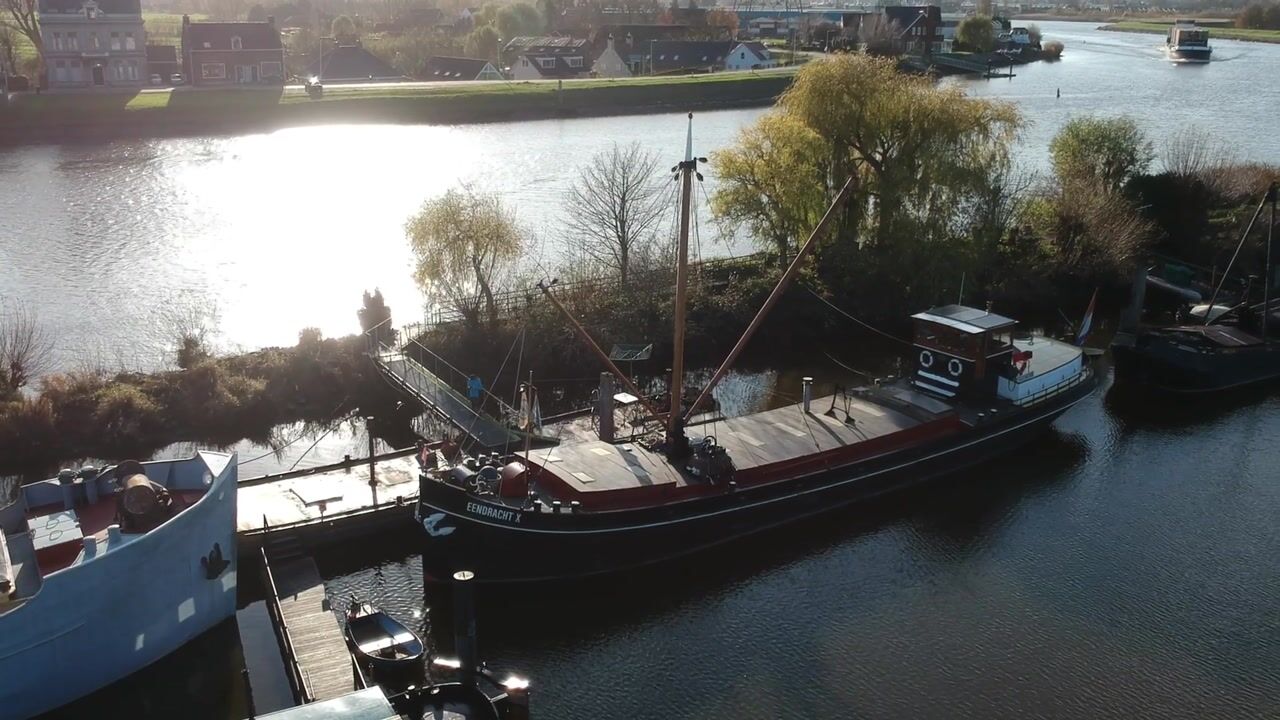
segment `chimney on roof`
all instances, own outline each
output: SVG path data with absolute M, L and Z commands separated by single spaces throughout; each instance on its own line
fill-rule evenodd
M 186 26 L 190 25 L 190 17 L 187 13 L 182 16 L 182 23 L 185 27 Z
M 272 14 L 266 17 L 266 24 L 271 27 L 275 27 L 275 18 Z

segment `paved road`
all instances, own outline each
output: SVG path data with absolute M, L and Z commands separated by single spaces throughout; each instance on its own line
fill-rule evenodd
M 451 87 L 505 83 L 509 85 L 524 84 L 554 84 L 560 82 L 569 87 L 608 84 L 616 81 L 608 78 L 579 78 L 581 79 L 511 81 L 425 81 L 370 83 L 325 83 L 324 88 L 326 93 L 366 89 L 392 88 L 403 89 L 435 89 Z M 761 70 L 727 71 L 715 73 L 715 77 L 760 75 L 785 75 L 795 73 L 795 67 Z M 224 86 L 215 88 L 206 88 L 185 85 L 176 87 L 147 87 L 142 89 L 141 93 L 202 92 L 208 90 L 228 89 Z M 285 94 L 303 94 L 305 90 L 301 84 L 293 84 L 284 86 Z M 265 91 L 276 91 L 275 87 L 265 86 L 263 87 L 245 87 L 240 89 L 259 89 Z

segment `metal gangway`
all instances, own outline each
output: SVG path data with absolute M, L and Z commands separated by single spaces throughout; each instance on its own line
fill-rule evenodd
M 395 384 L 421 402 L 435 415 L 461 431 L 478 445 L 492 449 L 519 446 L 524 443 L 524 436 L 513 429 L 518 413 L 514 408 L 491 393 L 485 392 L 485 404 L 495 406 L 502 419 L 497 419 L 477 408 L 448 382 L 416 360 L 405 350 L 409 347 L 421 348 L 422 352 L 436 359 L 444 371 L 459 377 L 464 384 L 467 376 L 459 370 L 441 359 L 414 339 L 402 342 L 403 334 L 397 330 L 388 331 L 380 324 L 366 332 L 370 355 L 382 373 Z M 385 342 L 382 338 L 390 335 L 393 339 L 391 343 Z

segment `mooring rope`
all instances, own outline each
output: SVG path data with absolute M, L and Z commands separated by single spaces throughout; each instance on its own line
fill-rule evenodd
M 909 346 L 914 344 L 909 341 L 901 338 L 881 330 L 857 318 L 851 314 L 835 305 L 809 287 L 804 287 L 808 292 L 816 298 L 836 312 L 859 325 L 886 338 Z

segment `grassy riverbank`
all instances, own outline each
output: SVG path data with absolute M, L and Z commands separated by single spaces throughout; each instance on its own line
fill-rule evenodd
M 1280 43 L 1280 30 L 1245 29 L 1230 27 L 1221 27 L 1209 26 L 1211 39 L 1229 39 L 1255 42 L 1274 43 Z M 1165 35 L 1173 21 L 1164 22 L 1150 21 L 1123 21 L 1106 25 L 1100 28 L 1105 31 L 1130 32 Z
M 790 83 L 793 75 L 787 71 L 660 78 L 555 82 L 513 82 L 412 84 L 401 86 L 338 86 L 326 88 L 323 99 L 312 100 L 299 88 L 201 90 L 187 87 L 170 92 L 34 94 L 17 95 L 0 115 L 0 142 L 20 143 L 106 137 L 142 137 L 265 130 L 289 126 L 336 122 L 460 123 L 687 110 L 770 104 Z

